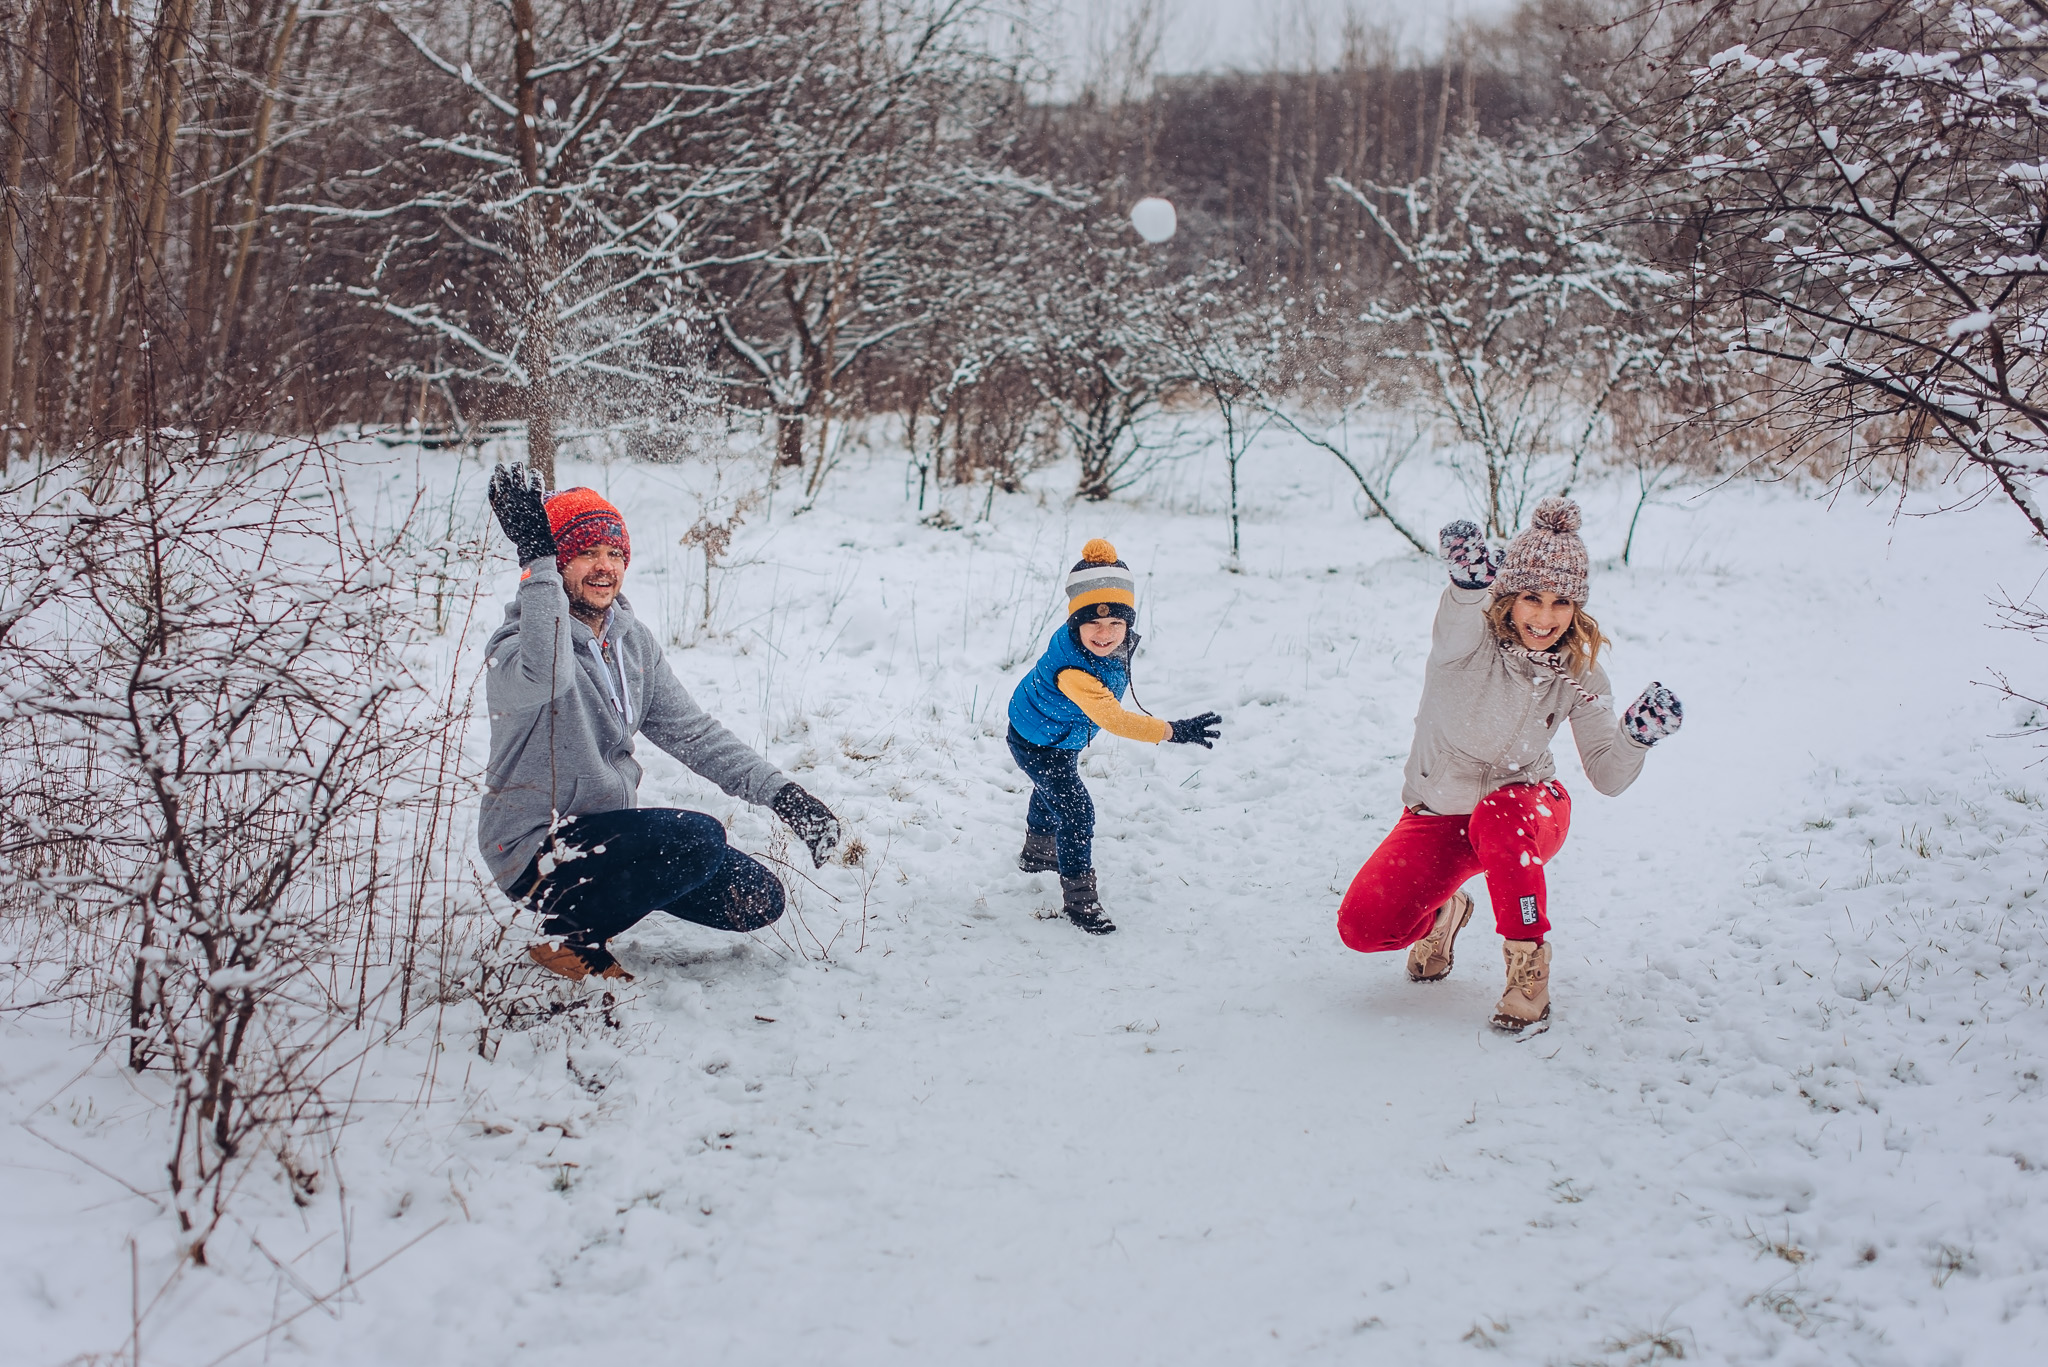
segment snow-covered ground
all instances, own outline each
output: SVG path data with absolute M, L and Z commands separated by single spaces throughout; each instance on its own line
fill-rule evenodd
M 451 1008 L 427 1100 L 418 1076 L 433 1041 L 378 1055 L 352 1088 L 359 1112 L 311 1207 L 259 1174 L 241 1206 L 250 1247 L 174 1279 L 148 1107 L 112 1065 L 32 1011 L 0 1020 L 0 1297 L 11 1362 L 111 1361 L 141 1314 L 141 1363 L 272 1362 L 415 1364 L 562 1362 L 1073 1363 L 2014 1363 L 2048 1347 L 2048 949 L 2048 775 L 1986 671 L 2038 676 L 2037 646 L 1992 626 L 1991 595 L 2030 591 L 2045 562 L 2000 504 L 1928 518 L 1745 484 L 1646 514 L 1632 568 L 1597 564 L 1591 607 L 1617 641 L 1608 667 L 1626 696 L 1656 677 L 1683 697 L 1688 723 L 1618 801 L 1593 794 L 1562 746 L 1577 826 L 1553 868 L 1555 1026 L 1518 1042 L 1484 1026 L 1501 981 L 1496 939 L 1482 914 L 1443 985 L 1409 985 L 1398 955 L 1352 955 L 1333 929 L 1340 890 L 1392 821 L 1441 569 L 1359 515 L 1340 468 L 1279 446 L 1251 462 L 1243 573 L 1228 573 L 1215 470 L 1189 461 L 1109 506 L 1073 506 L 1062 470 L 990 505 L 951 494 L 956 530 L 923 525 L 888 452 L 837 470 L 823 506 L 798 514 L 787 491 L 742 528 L 709 636 L 693 631 L 686 471 L 622 466 L 570 470 L 623 505 L 637 543 L 627 596 L 679 644 L 670 659 L 695 695 L 837 809 L 868 848 L 866 867 L 820 871 L 779 930 L 740 940 L 656 916 L 619 946 L 637 979 L 605 1024 L 514 1034 L 485 1062 Z M 1141 575 L 1139 698 L 1161 716 L 1217 708 L 1227 719 L 1215 752 L 1101 740 L 1088 756 L 1104 899 L 1121 931 L 1095 940 L 1056 918 L 1057 880 L 1014 872 L 1026 790 L 1002 743 L 1007 693 L 1055 621 L 1057 581 L 1089 535 L 1109 536 Z M 744 848 L 770 850 L 773 827 L 657 754 L 641 799 L 714 811 Z M 1440 470 L 1418 464 L 1399 486 L 1402 511 L 1423 532 L 1470 511 Z M 1627 491 L 1584 492 L 1595 558 L 1619 549 Z M 473 625 L 464 669 L 498 612 Z M 423 458 L 444 486 L 453 458 Z

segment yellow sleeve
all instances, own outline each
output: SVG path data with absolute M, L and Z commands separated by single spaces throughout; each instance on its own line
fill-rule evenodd
M 1085 670 L 1070 668 L 1060 671 L 1057 681 L 1060 691 L 1078 706 L 1093 723 L 1115 735 L 1134 740 L 1154 743 L 1165 742 L 1173 732 L 1168 721 L 1126 711 L 1103 683 Z

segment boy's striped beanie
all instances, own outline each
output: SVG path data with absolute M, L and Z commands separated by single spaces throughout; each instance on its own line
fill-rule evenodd
M 1066 581 L 1070 621 L 1103 616 L 1118 617 L 1129 623 L 1135 623 L 1135 579 L 1129 567 L 1119 558 L 1113 545 L 1105 539 L 1097 538 L 1087 542 L 1083 549 L 1081 561 L 1075 564 Z

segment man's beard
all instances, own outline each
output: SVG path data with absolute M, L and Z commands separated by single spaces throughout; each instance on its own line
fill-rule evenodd
M 573 616 L 602 620 L 610 609 L 611 604 L 599 607 L 584 596 L 580 590 L 569 592 L 569 600 Z M 616 603 L 617 589 L 614 585 L 612 602 Z

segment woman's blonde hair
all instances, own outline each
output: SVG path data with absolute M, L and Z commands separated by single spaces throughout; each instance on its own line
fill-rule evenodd
M 1572 621 L 1553 650 L 1562 658 L 1568 672 L 1575 678 L 1584 678 L 1597 661 L 1600 650 L 1609 643 L 1596 621 L 1580 605 L 1574 604 Z M 1520 646 L 1519 636 L 1509 616 L 1513 602 L 1520 595 L 1511 593 L 1497 597 L 1485 613 L 1498 640 Z

